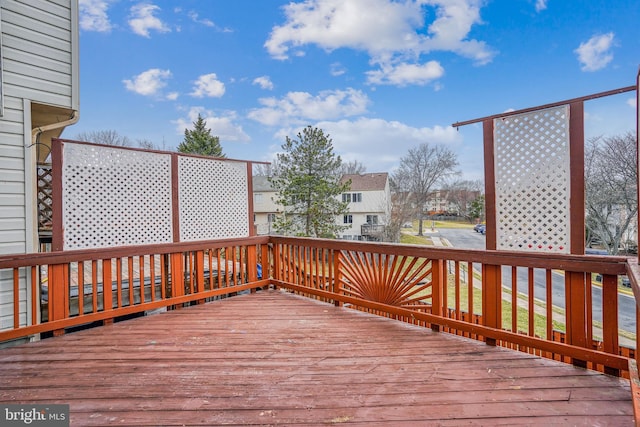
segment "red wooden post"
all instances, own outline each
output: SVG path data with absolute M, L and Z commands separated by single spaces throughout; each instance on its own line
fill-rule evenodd
M 570 174 L 570 237 L 571 253 L 581 255 L 585 254 L 585 196 L 584 173 L 584 102 L 580 100 L 569 104 L 569 126 Z M 565 276 L 565 288 L 567 327 L 567 343 L 587 348 L 592 347 L 588 339 L 587 326 L 590 322 L 588 315 L 592 312 L 591 307 L 586 308 L 588 302 L 586 280 L 592 280 L 583 272 L 567 272 Z M 586 361 L 574 359 L 573 364 L 577 366 L 586 367 Z
M 334 271 L 332 283 L 332 290 L 334 294 L 338 295 L 342 295 L 343 293 L 341 289 L 342 287 L 342 275 L 341 271 L 342 259 L 342 252 L 339 250 L 334 251 L 333 264 L 333 269 Z M 334 299 L 334 306 L 342 306 L 343 302 L 338 299 Z
M 496 265 L 487 265 L 483 264 L 482 270 L 483 274 L 482 287 L 482 313 L 483 325 L 497 329 L 501 328 L 501 294 L 502 290 L 501 283 L 502 279 L 501 274 L 501 267 Z M 496 346 L 496 339 L 486 337 L 485 342 L 489 345 Z
M 67 314 L 68 290 L 68 276 L 66 273 L 66 265 L 62 264 L 48 265 L 48 289 L 49 293 L 48 297 L 49 311 L 49 321 L 60 320 L 65 319 Z M 57 330 L 54 330 L 54 336 L 64 335 L 64 329 Z
M 586 311 L 586 274 L 583 272 L 566 272 L 565 277 L 566 329 L 567 327 L 566 340 L 567 344 L 588 348 L 586 326 L 587 322 Z M 586 362 L 574 358 L 573 364 L 577 366 L 586 367 Z
M 432 305 L 431 309 L 433 314 L 440 317 L 444 316 L 444 310 L 446 310 L 446 304 L 443 300 L 444 290 L 447 286 L 447 273 L 445 267 L 445 262 L 441 258 L 436 260 L 431 260 L 432 268 Z M 431 329 L 437 332 L 441 331 L 441 325 L 431 323 Z
M 111 259 L 103 259 L 102 262 L 102 271 L 103 275 L 102 279 L 103 285 L 103 307 L 104 311 L 112 310 L 113 306 L 112 287 L 112 270 Z M 109 324 L 113 323 L 113 318 L 103 320 L 103 324 Z M 81 298 L 81 293 L 79 288 L 78 298 Z
M 618 329 L 618 301 L 617 276 L 613 275 L 604 275 L 602 283 L 603 324 L 602 332 L 603 340 L 603 350 L 608 353 L 618 355 L 619 346 Z M 611 375 L 619 376 L 618 369 L 609 368 L 605 366 L 605 372 Z
M 272 277 L 276 280 L 282 280 L 281 267 L 281 245 L 275 242 L 273 246 L 272 267 Z M 277 289 L 277 286 L 274 287 Z M 263 272 L 264 275 L 264 269 Z
M 265 279 L 271 277 L 271 263 L 269 259 L 269 244 L 261 244 L 261 253 L 260 264 L 262 268 L 262 275 L 261 279 Z
M 257 281 L 257 250 L 255 245 L 247 246 L 247 260 L 246 258 L 247 268 L 248 282 L 252 283 Z M 252 288 L 250 293 L 255 293 L 256 289 Z
M 193 278 L 194 276 L 196 281 L 195 286 L 195 292 L 203 292 L 205 289 L 204 282 L 205 284 L 204 269 L 205 263 L 204 250 L 195 251 L 195 274 L 191 274 Z M 205 302 L 205 298 L 197 301 L 198 304 L 202 304 Z
M 183 296 L 185 293 L 185 289 L 183 259 L 183 253 L 171 253 L 170 256 L 171 280 L 170 279 L 171 287 L 171 293 L 170 297 L 174 297 Z

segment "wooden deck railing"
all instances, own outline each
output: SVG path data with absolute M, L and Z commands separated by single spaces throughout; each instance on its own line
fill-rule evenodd
M 116 318 L 170 306 L 176 307 L 268 285 L 268 281 L 261 278 L 258 265 L 267 254 L 267 237 L 262 238 L 235 239 L 190 243 L 186 243 L 17 255 L 0 257 L 0 283 L 4 298 L 7 294 L 11 300 L 12 314 L 3 316 L 3 327 L 0 331 L 0 342 L 45 332 L 61 333 L 67 328 L 99 321 L 109 322 Z
M 4 313 L 0 342 L 49 331 L 61 332 L 70 327 L 99 321 L 107 322 L 119 317 L 165 307 L 176 307 L 272 284 L 312 297 L 443 331 L 449 332 L 615 374 L 628 376 L 628 360 L 634 358 L 638 333 L 619 329 L 618 281 L 621 276 L 629 274 L 634 291 L 639 290 L 633 267 L 624 257 L 529 254 L 313 239 L 264 236 L 243 239 L 8 256 L 0 256 L 0 284 L 4 285 L 3 302 L 8 294 L 13 313 Z
M 627 259 L 622 257 L 531 254 L 401 245 L 360 243 L 330 240 L 272 237 L 273 265 L 273 284 L 310 296 L 408 322 L 473 338 L 519 350 L 614 374 L 628 376 L 628 359 L 635 357 L 637 331 L 623 331 L 618 327 L 619 305 L 618 285 L 620 277 L 630 273 Z

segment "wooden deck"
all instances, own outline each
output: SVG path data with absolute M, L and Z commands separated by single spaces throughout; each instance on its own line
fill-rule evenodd
M 633 425 L 633 412 L 628 381 L 545 359 L 345 309 L 277 291 L 264 291 L 101 327 L 0 350 L 0 403 L 70 403 L 71 425 L 329 425 L 333 424 L 413 426 L 418 425 Z

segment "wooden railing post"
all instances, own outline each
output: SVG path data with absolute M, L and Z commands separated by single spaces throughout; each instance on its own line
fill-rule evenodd
M 177 297 L 185 295 L 185 287 L 183 259 L 183 253 L 170 253 L 170 261 L 171 277 L 170 281 L 171 289 L 171 297 Z
M 447 274 L 444 261 L 440 259 L 431 260 L 432 266 L 432 305 L 431 310 L 434 315 L 443 317 L 446 305 L 443 300 L 444 289 L 447 285 Z M 436 332 L 440 332 L 441 328 L 441 325 L 431 323 L 431 329 Z
M 105 311 L 113 309 L 112 281 L 112 270 L 111 259 L 102 259 L 102 267 L 103 299 L 103 308 Z M 103 320 L 103 324 L 109 324 L 113 323 L 113 318 Z M 78 291 L 78 298 L 82 297 L 80 288 Z
M 602 337 L 603 341 L 603 350 L 608 353 L 617 355 L 619 350 L 618 323 L 618 300 L 617 279 L 617 275 L 604 275 L 602 282 L 602 297 L 603 319 Z M 619 370 L 610 368 L 605 365 L 605 372 L 610 375 L 619 376 Z
M 196 272 L 191 276 L 196 278 L 196 282 L 193 288 L 195 293 L 202 292 L 206 290 L 205 283 L 204 271 L 205 261 L 205 257 L 204 250 L 199 250 L 194 252 L 195 258 L 195 263 L 194 267 Z M 196 301 L 199 305 L 205 303 L 205 299 L 200 299 Z M 211 277 L 211 272 L 209 272 L 209 276 Z
M 501 329 L 501 315 L 502 311 L 501 304 L 502 297 L 501 272 L 501 267 L 497 265 L 491 265 L 483 264 L 482 268 L 483 272 L 482 289 L 482 313 L 483 325 L 497 329 Z M 485 337 L 486 344 L 495 346 L 497 341 L 493 338 Z
M 265 279 L 271 277 L 271 270 L 272 272 L 271 263 L 269 257 L 269 252 L 270 244 L 261 244 L 261 253 L 260 264 L 262 268 L 262 276 L 258 279 Z
M 337 295 L 342 295 L 343 293 L 341 289 L 342 272 L 342 258 L 343 256 L 341 250 L 335 250 L 333 258 L 333 277 L 331 282 L 332 286 L 332 292 Z M 343 302 L 337 298 L 333 300 L 336 307 L 343 305 Z
M 247 247 L 247 279 L 249 283 L 257 281 L 257 250 L 255 245 L 251 245 Z M 255 293 L 257 289 L 252 288 L 250 293 Z
M 591 348 L 587 344 L 587 334 L 586 327 L 587 323 L 586 310 L 586 274 L 583 272 L 571 272 L 567 271 L 565 277 L 565 292 L 566 314 L 566 326 L 567 330 L 565 343 L 586 348 Z M 573 359 L 573 365 L 581 367 L 586 367 L 586 362 L 578 359 Z
M 276 280 L 282 280 L 281 269 L 281 245 L 277 243 L 274 243 L 273 246 L 272 269 L 272 277 Z M 273 288 L 277 289 L 277 285 Z
M 68 268 L 66 264 L 48 265 L 48 303 L 49 305 L 48 316 L 48 321 L 61 320 L 68 317 L 69 287 L 69 283 Z M 64 329 L 53 330 L 54 336 L 64 335 Z

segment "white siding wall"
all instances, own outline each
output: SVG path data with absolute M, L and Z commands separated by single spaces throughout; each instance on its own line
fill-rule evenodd
M 277 192 L 271 192 L 266 191 L 262 192 L 254 192 L 254 207 L 255 220 L 254 224 L 257 228 L 257 235 L 264 235 L 274 231 L 273 227 L 269 230 L 268 215 L 270 213 L 282 212 L 282 207 L 274 202 L 277 196 Z
M 352 216 L 353 221 L 350 227 L 341 232 L 343 236 L 357 236 L 361 235 L 361 226 L 365 224 L 367 215 L 378 215 L 378 224 L 383 225 L 388 222 L 390 215 L 390 196 L 388 182 L 385 190 L 371 191 L 350 191 L 350 193 L 362 193 L 362 202 L 351 202 L 348 206 L 349 212 Z M 336 218 L 338 225 L 344 225 L 344 217 Z
M 0 254 L 29 252 L 35 250 L 36 231 L 33 225 L 35 214 L 32 210 L 35 198 L 35 180 L 34 147 L 26 148 L 30 143 L 31 114 L 29 109 L 32 102 L 77 110 L 79 102 L 78 89 L 78 0 L 0 0 L 0 20 L 2 66 L 2 86 L 4 98 L 4 113 L 0 120 Z M 7 277 L 1 276 L 0 281 L 0 302 L 11 301 L 12 297 L 11 285 Z M 7 304 L 0 304 L 0 329 L 13 322 L 11 307 Z M 21 325 L 26 321 L 26 303 L 21 308 Z

